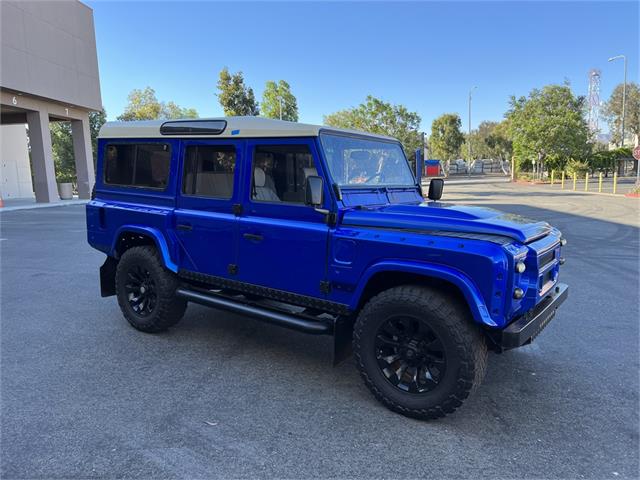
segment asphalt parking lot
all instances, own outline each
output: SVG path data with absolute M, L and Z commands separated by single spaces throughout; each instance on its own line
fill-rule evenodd
M 639 469 L 639 269 L 640 203 L 637 199 L 562 192 L 495 182 L 447 185 L 443 200 L 486 205 L 548 221 L 560 228 L 568 239 L 561 279 L 571 285 L 570 297 L 534 344 L 502 355 L 491 355 L 485 384 L 453 415 L 432 423 L 408 419 L 386 410 L 367 392 L 351 361 L 331 368 L 331 339 L 307 336 L 239 316 L 191 305 L 182 323 L 167 333 L 152 336 L 131 329 L 121 315 L 114 298 L 100 298 L 97 272 L 104 257 L 86 244 L 83 206 L 73 206 L 1 213 L 1 467 L 1 478 L 364 478 L 637 478 Z

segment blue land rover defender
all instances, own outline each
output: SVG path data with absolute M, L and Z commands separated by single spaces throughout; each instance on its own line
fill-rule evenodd
M 252 117 L 232 117 L 219 119 L 108 123 L 100 131 L 96 182 L 93 197 L 86 209 L 88 242 L 108 256 L 100 269 L 101 296 L 116 295 L 124 316 L 136 330 L 153 333 L 172 327 L 183 317 L 188 301 L 216 307 L 308 333 L 334 336 L 334 363 L 353 353 L 364 383 L 385 406 L 401 414 L 424 419 L 440 417 L 455 410 L 484 377 L 488 350 L 499 352 L 530 343 L 550 321 L 567 295 L 567 286 L 558 282 L 563 240 L 559 231 L 547 224 L 490 209 L 441 203 L 442 180 L 432 180 L 427 202 L 399 142 L 393 138 L 331 128 Z

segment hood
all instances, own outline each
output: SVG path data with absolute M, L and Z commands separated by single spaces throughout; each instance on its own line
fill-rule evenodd
M 347 211 L 343 218 L 342 225 L 374 228 L 407 230 L 414 231 L 432 231 L 440 233 L 448 232 L 493 235 L 510 238 L 526 244 L 551 232 L 551 226 L 545 222 L 531 220 L 517 215 L 504 213 L 494 209 L 483 207 L 454 205 L 436 202 L 430 202 L 417 205 L 388 205 L 377 207 L 366 207 Z

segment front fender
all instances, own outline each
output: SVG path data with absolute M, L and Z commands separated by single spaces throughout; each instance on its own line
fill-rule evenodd
M 426 277 L 441 279 L 455 285 L 461 292 L 466 300 L 475 322 L 490 327 L 498 326 L 496 322 L 492 319 L 480 291 L 471 278 L 460 271 L 447 266 L 422 262 L 411 262 L 390 260 L 377 263 L 369 267 L 364 273 L 355 292 L 354 304 L 349 307 L 355 309 L 369 280 L 376 274 L 382 272 L 402 272 L 420 275 Z
M 170 251 L 165 237 L 160 230 L 155 228 L 136 225 L 123 225 L 118 230 L 115 236 L 111 249 L 110 256 L 117 258 L 117 243 L 123 233 L 128 232 L 133 232 L 148 236 L 154 240 L 156 247 L 162 258 L 165 267 L 176 274 L 178 271 L 178 266 L 171 258 Z

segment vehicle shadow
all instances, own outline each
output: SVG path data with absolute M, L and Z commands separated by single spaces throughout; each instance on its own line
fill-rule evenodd
M 183 346 L 194 339 L 210 343 L 209 360 L 214 363 L 267 365 L 261 371 L 265 379 L 271 375 L 306 381 L 311 377 L 318 391 L 331 392 L 331 398 L 345 397 L 362 409 L 375 412 L 378 425 L 398 424 L 417 429 L 451 429 L 473 434 L 479 441 L 491 443 L 491 434 L 508 429 L 516 450 L 520 443 L 544 441 L 539 447 L 550 455 L 577 453 L 567 444 L 567 436 L 585 455 L 594 453 L 594 438 L 602 428 L 617 428 L 623 440 L 637 445 L 639 381 L 637 375 L 638 368 L 639 310 L 637 297 L 639 277 L 640 230 L 637 226 L 529 205 L 502 203 L 486 203 L 490 207 L 550 222 L 561 229 L 568 242 L 562 254 L 568 260 L 562 269 L 560 280 L 570 285 L 570 297 L 561 307 L 556 317 L 532 344 L 500 355 L 490 354 L 488 373 L 482 386 L 456 414 L 436 422 L 422 423 L 387 412 L 365 389 L 350 358 L 335 368 L 331 367 L 333 339 L 302 334 L 238 315 L 191 305 L 182 324 L 167 335 Z M 609 415 L 602 417 L 602 405 L 608 405 Z M 540 422 L 548 425 L 542 432 Z

